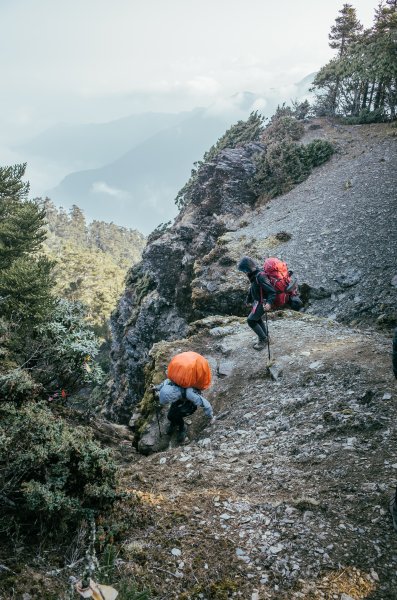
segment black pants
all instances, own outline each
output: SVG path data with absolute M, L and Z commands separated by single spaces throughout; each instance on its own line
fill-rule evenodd
M 167 416 L 172 425 L 177 427 L 181 431 L 184 427 L 184 423 L 183 418 L 192 414 L 197 410 L 197 406 L 192 402 L 186 399 L 182 400 L 178 400 L 172 403 Z
M 257 335 L 260 341 L 267 341 L 268 334 L 266 326 L 262 319 L 264 312 L 263 303 L 254 303 L 252 310 L 247 319 L 247 322 L 249 326 Z

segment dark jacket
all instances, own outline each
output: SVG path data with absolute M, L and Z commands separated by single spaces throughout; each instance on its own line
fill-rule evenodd
M 262 299 L 264 303 L 269 303 L 271 306 L 275 300 L 276 296 L 276 291 L 265 274 L 258 269 L 248 274 L 249 279 L 251 284 L 247 299 L 247 303 L 252 303 L 255 301 L 259 301 L 259 303 Z

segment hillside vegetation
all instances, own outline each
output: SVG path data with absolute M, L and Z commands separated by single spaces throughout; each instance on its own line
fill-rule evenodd
M 231 127 L 206 153 L 177 197 L 180 212 L 174 222 L 155 229 L 143 249 L 143 236 L 112 224 L 88 223 L 77 206 L 68 214 L 47 201 L 30 201 L 24 164 L 0 168 L 0 595 L 3 600 L 71 600 L 77 596 L 70 582 L 83 577 L 114 585 L 121 600 L 228 600 L 393 600 L 397 586 L 397 539 L 387 512 L 388 499 L 395 487 L 396 385 L 391 366 L 391 332 L 396 323 L 397 289 L 397 231 L 394 224 L 397 177 L 394 70 L 374 61 L 366 114 L 385 123 L 350 124 L 343 119 L 362 118 L 350 105 L 355 81 L 363 83 L 360 105 L 366 93 L 360 64 L 353 61 L 353 49 L 363 42 L 353 7 L 345 4 L 330 36 L 339 52 L 337 73 L 321 91 L 317 109 L 306 102 L 280 106 L 268 123 L 257 113 Z M 282 310 L 269 313 L 270 357 L 252 349 L 252 334 L 246 323 L 247 278 L 235 268 L 238 260 L 247 253 L 260 263 L 267 255 L 281 257 L 299 275 L 304 306 L 302 313 Z M 200 410 L 189 419 L 187 444 L 180 446 L 166 430 L 168 412 L 159 410 L 154 386 L 164 379 L 170 357 L 189 349 L 203 354 L 211 365 L 213 384 L 206 392 L 217 418 L 210 426 Z M 121 272 L 128 267 L 125 288 L 112 315 L 111 381 L 107 381 L 97 361 L 100 342 L 94 333 L 104 325 L 121 288 Z M 376 12 L 377 27 L 367 39 L 385 48 L 393 36 L 397 2 L 389 0 Z M 81 390 L 89 398 L 87 411 L 77 410 L 71 399 Z M 106 395 L 106 405 L 96 414 L 95 385 Z M 357 31 L 357 40 L 345 35 Z
M 47 254 L 54 263 L 55 293 L 68 300 L 81 302 L 87 309 L 86 318 L 91 325 L 102 326 L 102 332 L 123 290 L 125 277 L 129 268 L 140 260 L 142 251 L 145 245 L 145 238 L 139 231 L 100 221 L 86 222 L 83 211 L 74 205 L 68 214 L 62 209 L 58 209 L 47 197 L 44 201 L 38 200 L 39 205 L 44 207 L 47 224 L 47 234 L 44 245 Z

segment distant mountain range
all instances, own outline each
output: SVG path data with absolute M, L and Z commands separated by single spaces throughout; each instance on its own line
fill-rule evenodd
M 203 155 L 236 120 L 247 118 L 250 112 L 257 109 L 263 114 L 270 116 L 280 102 L 280 91 L 272 90 L 265 97 L 248 92 L 239 93 L 207 108 L 197 108 L 191 111 L 174 114 L 162 113 L 148 113 L 133 115 L 107 123 L 78 125 L 61 125 L 47 130 L 19 148 L 28 155 L 38 156 L 69 167 L 71 171 L 56 187 L 45 192 L 55 204 L 67 208 L 75 204 L 83 209 L 88 218 L 111 222 L 137 229 L 147 234 L 160 223 L 170 220 L 178 213 L 174 201 L 179 190 L 189 178 L 194 162 L 201 159 Z M 287 100 L 307 96 L 309 87 L 314 75 L 310 75 L 295 86 Z

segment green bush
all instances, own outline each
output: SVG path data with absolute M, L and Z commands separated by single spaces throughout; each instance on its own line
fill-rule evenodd
M 19 408 L 10 403 L 3 403 L 0 408 L 0 517 L 3 527 L 7 527 L 11 518 L 22 523 L 28 522 L 34 527 L 45 521 L 56 526 L 76 521 L 87 514 L 105 509 L 111 506 L 116 497 L 115 491 L 117 474 L 116 467 L 109 450 L 102 449 L 92 438 L 87 428 L 69 426 L 62 418 L 53 414 L 47 406 L 41 403 L 26 402 Z
M 35 332 L 35 339 L 32 339 L 29 364 L 36 380 L 41 383 L 49 394 L 59 391 L 64 388 L 69 394 L 88 384 L 98 384 L 102 382 L 103 375 L 101 369 L 92 359 L 97 355 L 99 348 L 99 341 L 85 320 L 85 308 L 81 304 L 60 300 L 46 323 L 39 326 Z
M 41 385 L 34 381 L 29 371 L 18 367 L 15 367 L 0 375 L 0 396 L 3 400 L 20 403 L 27 399 L 27 398 L 32 400 L 37 398 L 42 394 L 43 390 Z
M 296 141 L 300 139 L 304 132 L 304 127 L 302 123 L 292 116 L 287 115 L 283 115 L 273 119 L 265 129 L 262 138 L 265 143 L 280 141 L 278 142 L 287 141 Z
M 265 152 L 259 155 L 256 160 L 257 170 L 249 185 L 254 193 L 258 196 L 264 195 L 271 198 L 287 192 L 296 184 L 305 180 L 315 166 L 318 166 L 328 160 L 334 151 L 332 144 L 323 140 L 315 140 L 306 146 L 283 140 L 275 142 L 269 145 Z
M 305 158 L 306 162 L 310 169 L 319 166 L 325 162 L 331 157 L 335 150 L 332 144 L 326 140 L 316 139 L 311 142 L 304 147 L 305 153 Z
M 361 110 L 358 116 L 354 116 L 346 117 L 342 118 L 343 123 L 350 124 L 350 125 L 361 124 L 379 123 L 384 122 L 389 120 L 383 109 L 379 108 L 374 110 L 365 109 Z
M 259 155 L 256 162 L 257 166 L 257 171 L 250 183 L 251 190 L 258 195 L 266 195 L 271 198 L 287 192 L 291 189 L 293 185 L 305 179 L 310 171 L 306 163 L 303 147 L 293 143 L 284 141 L 271 144 L 263 154 Z

